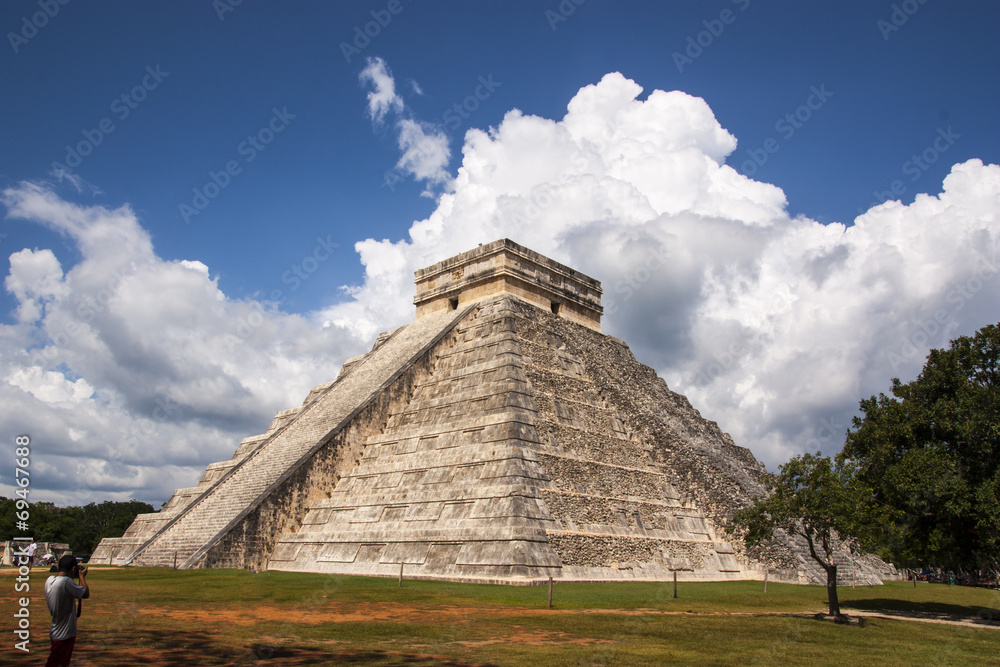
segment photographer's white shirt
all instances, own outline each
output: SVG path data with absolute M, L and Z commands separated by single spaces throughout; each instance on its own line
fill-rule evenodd
M 47 604 L 52 617 L 52 623 L 50 629 L 50 636 L 52 640 L 63 640 L 77 636 L 77 621 L 75 600 L 84 596 L 86 589 L 72 580 L 69 576 L 50 576 L 45 583 L 45 595 Z

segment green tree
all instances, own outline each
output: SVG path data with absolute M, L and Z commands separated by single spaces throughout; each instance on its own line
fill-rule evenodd
M 857 468 L 860 479 L 872 489 L 875 500 L 890 512 L 890 520 L 879 533 L 880 552 L 898 564 L 911 567 L 939 566 L 956 571 L 983 570 L 1000 573 L 1000 326 L 988 325 L 971 337 L 959 337 L 947 349 L 932 350 L 919 377 L 908 384 L 892 379 L 892 398 L 881 393 L 859 403 L 864 416 L 855 418 L 841 455 Z
M 84 507 L 75 506 L 59 507 L 50 502 L 28 503 L 29 530 L 23 531 L 16 528 L 14 520 L 17 500 L 0 497 L 0 540 L 8 540 L 14 537 L 31 536 L 40 542 L 68 543 L 76 554 L 91 554 L 103 537 L 118 537 L 123 535 L 139 513 L 149 513 L 154 511 L 150 504 L 134 500 L 123 502 L 104 501 L 98 504 L 92 503 Z
M 15 525 L 17 508 L 16 505 L 16 500 L 0 496 L 0 540 L 8 540 L 15 536 L 20 536 L 21 533 L 16 530 Z
M 29 504 L 30 510 L 29 531 L 19 533 L 32 536 L 39 542 L 58 542 L 65 543 L 69 541 L 69 535 L 73 528 L 73 516 L 66 511 L 70 508 L 61 508 L 50 502 L 37 502 Z
M 72 534 L 73 548 L 81 553 L 90 554 L 104 537 L 121 537 L 139 513 L 150 513 L 154 511 L 151 505 L 135 500 L 125 502 L 105 501 L 99 504 L 91 503 L 81 508 L 73 508 L 79 510 L 79 519 Z
M 800 455 L 780 467 L 780 473 L 770 479 L 769 494 L 751 506 L 737 512 L 734 517 L 734 527 L 746 530 L 745 541 L 751 547 L 771 540 L 776 529 L 805 538 L 811 557 L 826 571 L 829 610 L 830 616 L 841 616 L 837 587 L 837 566 L 834 555 L 840 550 L 859 544 L 857 538 L 867 535 L 866 527 L 871 521 L 868 492 L 857 484 L 849 467 L 835 464 L 832 460 L 817 453 Z

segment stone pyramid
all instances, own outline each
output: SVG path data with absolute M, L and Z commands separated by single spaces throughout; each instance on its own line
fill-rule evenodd
M 371 352 L 347 361 L 335 381 L 312 388 L 301 407 L 279 412 L 266 433 L 243 440 L 231 460 L 209 465 L 198 486 L 177 490 L 159 513 L 140 515 L 122 538 L 104 539 L 90 561 L 126 565 L 241 568 L 370 575 L 414 577 L 527 584 L 544 580 L 638 580 L 763 578 L 825 584 L 825 574 L 807 558 L 804 546 L 784 537 L 750 554 L 723 530 L 734 511 L 762 493 L 763 465 L 634 358 L 625 342 L 601 333 L 601 283 L 504 238 L 416 272 L 416 320 L 411 324 L 380 335 Z M 892 574 L 880 561 L 845 556 L 840 564 L 842 580 L 869 584 Z

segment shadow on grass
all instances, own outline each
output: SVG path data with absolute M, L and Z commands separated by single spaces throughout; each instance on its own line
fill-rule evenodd
M 872 611 L 877 611 L 931 618 L 948 617 L 988 624 L 1000 622 L 1000 609 L 983 607 L 974 605 L 962 605 L 934 602 L 915 602 L 897 599 L 874 598 L 874 599 L 853 600 L 841 603 L 841 607 Z
M 243 647 L 228 645 L 220 641 L 219 636 L 204 632 L 154 629 L 143 629 L 141 638 L 116 634 L 94 633 L 90 638 L 82 635 L 74 653 L 75 664 L 85 667 L 93 666 L 110 667 L 187 667 L 193 665 L 229 666 L 244 665 L 262 667 L 273 665 L 291 666 L 320 665 L 374 665 L 387 667 L 430 666 L 471 667 L 470 663 L 450 660 L 442 656 L 408 654 L 383 651 L 333 651 L 319 647 L 259 644 Z

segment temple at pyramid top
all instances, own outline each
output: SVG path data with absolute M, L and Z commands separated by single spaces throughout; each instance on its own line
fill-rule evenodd
M 507 239 L 501 239 L 478 247 L 415 272 L 417 318 L 447 310 L 455 310 L 470 303 L 503 294 L 511 294 L 531 304 L 597 331 L 601 331 L 600 324 L 603 309 L 601 303 L 602 288 L 599 281 Z

